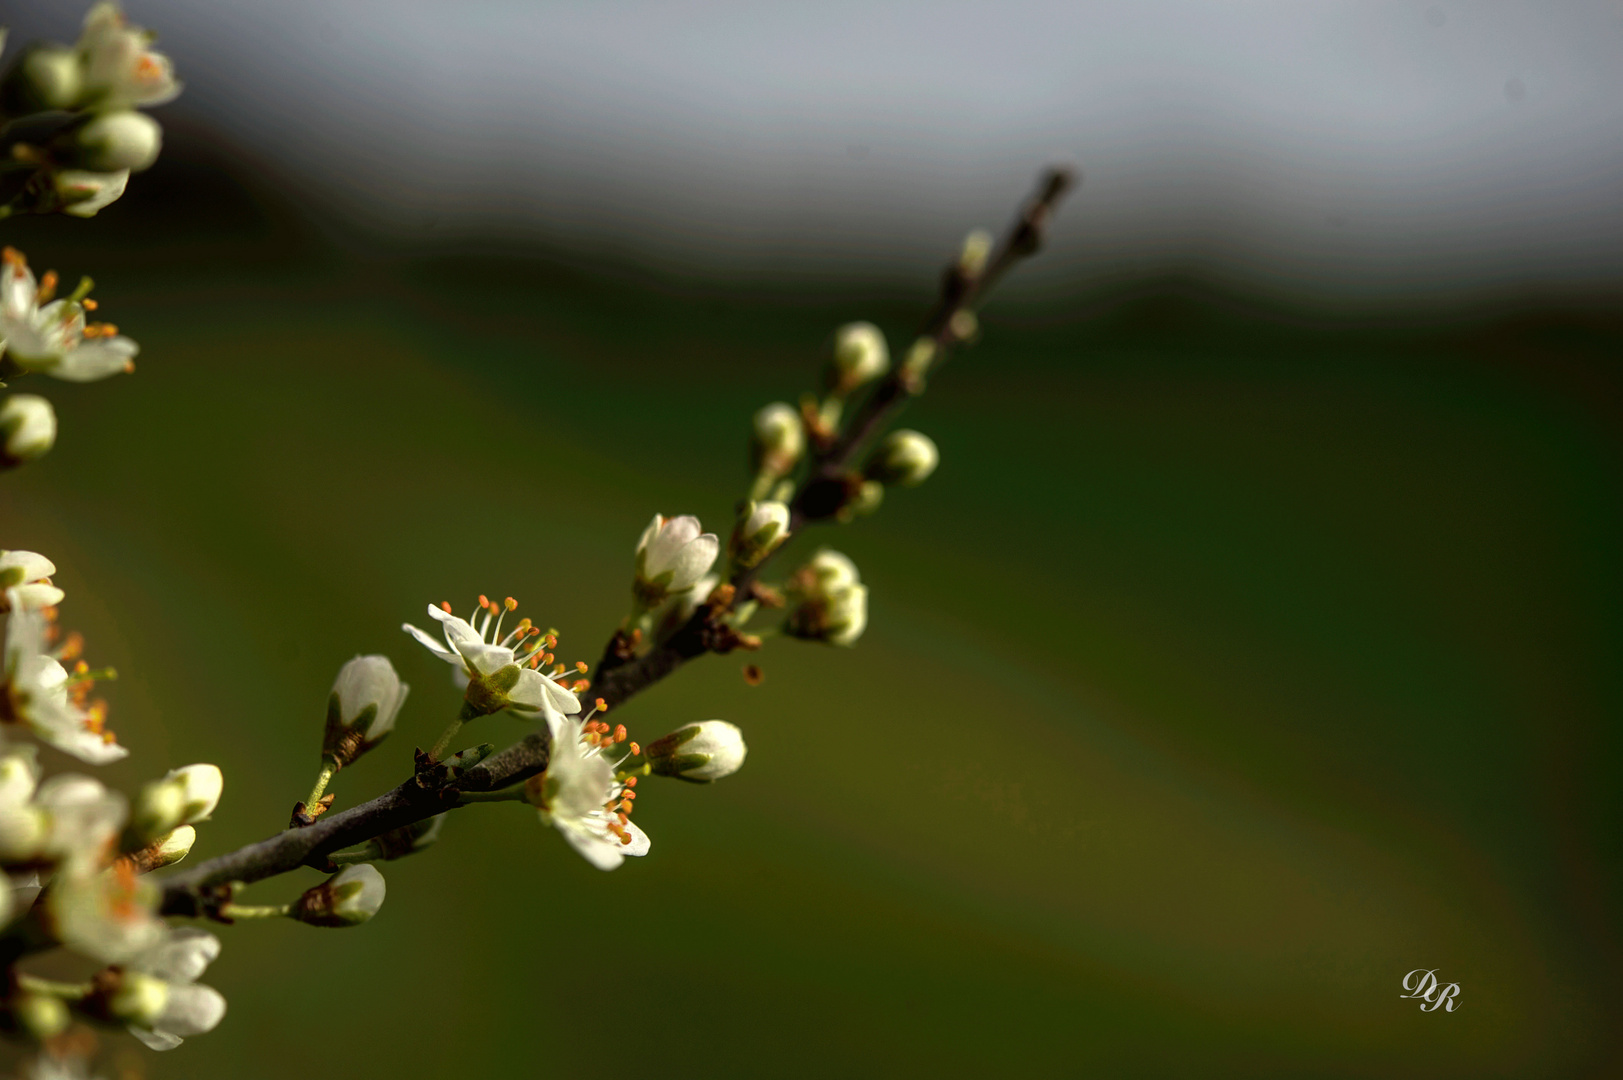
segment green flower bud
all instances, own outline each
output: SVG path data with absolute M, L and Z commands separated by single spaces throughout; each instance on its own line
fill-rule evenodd
M 767 471 L 775 478 L 786 475 L 794 469 L 805 451 L 805 428 L 800 412 L 787 403 L 777 402 L 763 407 L 754 415 L 751 446 L 751 463 L 754 471 Z
M 843 396 L 884 374 L 889 368 L 888 346 L 882 333 L 874 324 L 867 322 L 854 322 L 841 327 L 836 331 L 834 348 L 829 375 L 829 383 L 834 393 Z
M 393 730 L 398 713 L 409 691 L 409 686 L 402 683 L 387 657 L 380 655 L 356 656 L 345 664 L 336 678 L 329 699 L 322 753 L 339 768 L 346 766 L 378 744 Z
M 757 565 L 789 537 L 790 509 L 785 503 L 770 501 L 751 502 L 746 505 L 730 540 L 729 555 L 735 567 L 751 568 Z
M 95 172 L 111 173 L 123 170 L 139 172 L 151 166 L 159 156 L 162 142 L 162 131 L 158 123 L 144 114 L 128 110 L 121 110 L 96 116 L 71 132 L 72 145 L 66 148 L 75 166 Z
M 80 62 L 74 50 L 59 45 L 39 44 L 28 48 L 9 71 L 0 87 L 0 107 L 13 118 L 39 112 L 72 108 L 81 94 L 82 74 Z
M 869 460 L 865 469 L 865 475 L 887 485 L 915 486 L 923 482 L 935 469 L 939 461 L 939 452 L 933 441 L 919 432 L 904 429 L 893 432 L 883 440 Z
M 0 467 L 13 467 L 41 457 L 53 447 L 57 433 L 57 422 L 53 407 L 46 398 L 27 394 L 12 394 L 0 407 Z
M 308 890 L 293 904 L 289 913 L 292 918 L 311 925 L 325 927 L 347 927 L 361 924 L 373 917 L 381 907 L 386 895 L 386 884 L 380 872 L 372 865 L 363 863 L 345 868 L 326 882 Z
M 142 790 L 135 803 L 131 817 L 131 830 L 135 837 L 147 842 L 182 826 L 209 819 L 223 792 L 223 776 L 218 767 L 210 764 L 197 764 L 170 771 L 163 779 L 149 783 Z
M 729 776 L 741 767 L 747 752 L 741 731 L 736 725 L 720 720 L 712 720 L 688 725 L 650 744 L 644 751 L 654 773 L 698 783 L 707 783 Z

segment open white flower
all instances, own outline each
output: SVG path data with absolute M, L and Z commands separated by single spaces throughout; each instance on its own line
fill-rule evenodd
M 480 596 L 482 613 L 478 627 L 452 614 L 449 603 L 427 606 L 428 614 L 440 624 L 444 640 L 443 645 L 426 632 L 408 623 L 401 627 L 441 659 L 456 666 L 460 681 L 466 680 L 464 712 L 467 718 L 508 709 L 516 712 L 551 716 L 577 714 L 581 707 L 577 695 L 558 681 L 569 671 L 549 651 L 557 646 L 556 634 L 544 633 L 526 618 L 504 637 L 501 632 L 503 618 L 518 605 L 510 596 L 500 605 Z M 584 671 L 584 665 L 576 665 L 577 673 Z
M 635 778 L 616 780 L 615 762 L 608 757 L 618 740 L 604 737 L 595 729 L 608 726 L 561 717 L 551 723 L 552 743 L 547 770 L 527 782 L 526 798 L 539 808 L 541 822 L 556 828 L 576 851 L 601 870 L 613 870 L 621 864 L 626 856 L 645 856 L 651 846 L 648 836 L 628 818 L 633 808 Z
M 720 551 L 720 542 L 714 534 L 704 533 L 698 519 L 690 514 L 668 519 L 657 513 L 640 538 L 636 551 L 636 574 L 633 591 L 636 599 L 643 609 L 655 608 L 671 596 L 690 589 L 710 571 Z
M 108 964 L 123 964 L 163 941 L 170 928 L 155 914 L 160 892 L 148 879 L 139 877 L 127 860 L 118 860 L 110 869 L 100 870 L 88 865 L 67 864 L 54 876 L 43 901 L 47 922 L 55 938 L 76 952 Z
M 102 110 L 158 105 L 174 99 L 182 90 L 168 57 L 149 48 L 155 35 L 143 28 L 130 26 L 118 4 L 104 1 L 95 5 L 86 16 L 78 50 L 81 60 L 81 100 L 87 108 Z
M 56 566 L 49 560 L 36 552 L 20 551 L 0 551 L 0 596 L 0 612 L 10 611 L 14 594 L 21 609 L 37 610 L 58 605 L 64 598 L 64 592 L 49 581 L 56 572 Z
M 170 1050 L 180 1045 L 185 1038 L 208 1032 L 219 1024 L 226 1010 L 226 1000 L 218 991 L 196 982 L 220 952 L 221 944 L 214 935 L 196 928 L 171 929 L 163 938 L 129 959 L 123 977 L 126 984 L 112 995 L 113 1011 L 127 1022 L 129 1031 L 152 1050 Z
M 3 661 L 0 665 L 0 737 L 24 730 L 59 749 L 92 764 L 103 764 L 126 757 L 129 751 L 115 742 L 112 733 L 104 729 L 105 707 L 98 702 L 85 707 L 84 703 L 96 676 L 78 669 L 71 676 L 58 659 L 58 654 L 47 650 L 48 613 L 26 609 L 17 588 L 8 589 L 8 603 L 12 609 L 7 625 Z
M 139 346 L 109 324 L 86 324 L 84 295 L 53 301 L 55 274 L 48 273 L 43 282 L 37 281 L 21 253 L 8 246 L 0 258 L 0 347 L 23 370 L 40 372 L 67 381 L 90 382 L 133 369 L 133 360 Z

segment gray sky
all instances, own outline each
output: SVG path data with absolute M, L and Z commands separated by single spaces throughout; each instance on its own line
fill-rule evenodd
M 1047 273 L 1106 278 L 1193 263 L 1287 292 L 1389 299 L 1531 287 L 1616 288 L 1623 276 L 1623 3 L 1616 0 L 1349 2 L 907 2 L 425 2 L 421 0 L 129 0 L 132 18 L 159 30 L 189 89 L 171 109 L 201 116 L 285 162 L 300 185 L 369 225 L 437 237 L 498 228 L 574 242 L 611 242 L 649 259 L 710 269 L 763 269 L 777 263 L 885 274 L 935 261 L 970 224 L 999 224 L 1044 161 L 1080 164 L 1088 179 L 1056 244 Z M 28 36 L 71 37 L 84 4 L 51 0 L 10 21 Z

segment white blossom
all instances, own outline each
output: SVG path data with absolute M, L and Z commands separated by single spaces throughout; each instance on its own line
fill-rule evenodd
M 68 864 L 54 876 L 42 902 L 55 938 L 76 952 L 108 964 L 122 964 L 162 941 L 169 927 L 156 915 L 159 890 L 146 879 L 140 878 L 128 861 L 120 860 L 105 870 L 85 865 Z
M 104 727 L 104 708 L 98 703 L 83 707 L 93 676 L 80 672 L 70 675 L 52 652 L 47 651 L 47 613 L 27 609 L 16 588 L 7 591 L 11 611 L 6 630 L 3 664 L 0 668 L 0 733 L 28 732 L 55 747 L 92 764 L 103 764 L 126 757 L 128 753 Z
M 401 627 L 437 656 L 457 667 L 461 679 L 466 679 L 466 701 L 475 716 L 507 709 L 522 713 L 551 715 L 579 713 L 581 706 L 575 693 L 558 682 L 566 670 L 560 665 L 554 667 L 549 649 L 556 646 L 556 636 L 544 633 L 526 619 L 504 637 L 501 633 L 502 619 L 518 605 L 510 597 L 501 605 L 480 597 L 483 614 L 477 627 L 451 613 L 449 604 L 427 606 L 428 615 L 441 624 L 444 645 L 422 630 L 408 623 Z M 550 666 L 545 674 L 539 668 Z
M 196 982 L 220 952 L 220 942 L 213 934 L 194 928 L 176 928 L 128 961 L 126 977 L 138 975 L 162 985 L 162 993 L 153 993 L 150 987 L 143 987 L 137 1014 L 124 1016 L 132 1034 L 153 1050 L 168 1050 L 180 1045 L 185 1038 L 205 1033 L 217 1026 L 226 1012 L 226 999 L 216 990 Z
M 605 871 L 617 868 L 627 856 L 645 856 L 651 845 L 648 837 L 629 817 L 634 805 L 627 789 L 636 782 L 617 780 L 609 754 L 610 741 L 597 738 L 582 721 L 560 717 L 551 724 L 551 751 L 546 771 L 527 782 L 526 793 L 530 802 L 538 807 L 541 821 L 557 829 L 571 846 L 596 867 Z
M 644 609 L 654 608 L 671 596 L 690 589 L 710 571 L 720 551 L 720 542 L 714 534 L 704 533 L 698 519 L 690 515 L 666 518 L 656 513 L 640 538 L 636 551 L 636 572 L 634 594 Z
M 54 288 L 54 275 L 48 274 L 44 284 L 37 280 L 20 253 L 8 246 L 0 257 L 0 347 L 23 370 L 41 372 L 66 381 L 90 382 L 133 369 L 133 358 L 139 350 L 136 343 L 107 324 L 86 324 L 83 297 L 50 301 Z
M 0 612 L 10 611 L 14 594 L 21 609 L 38 610 L 60 604 L 64 598 L 64 592 L 49 581 L 56 572 L 56 567 L 50 560 L 36 553 L 27 551 L 0 551 L 0 591 Z
M 81 60 L 81 100 L 86 107 L 107 110 L 163 104 L 180 94 L 181 84 L 175 79 L 170 58 L 149 48 L 153 35 L 147 30 L 131 26 L 116 3 L 104 2 L 95 5 L 86 16 L 83 31 L 77 46 Z

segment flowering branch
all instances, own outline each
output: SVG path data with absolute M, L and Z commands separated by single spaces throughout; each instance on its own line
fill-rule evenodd
M 788 535 L 798 531 L 804 524 L 836 517 L 852 501 L 862 477 L 852 472 L 862 451 L 913 397 L 924 392 L 926 374 L 941 365 L 952 346 L 972 339 L 977 327 L 973 309 L 1013 265 L 1040 249 L 1047 223 L 1062 197 L 1076 184 L 1076 175 L 1066 168 L 1046 169 L 1037 187 L 993 253 L 983 232 L 971 235 L 960 258 L 946 269 L 939 298 L 903 365 L 878 384 L 841 433 L 827 435 L 806 476 L 789 501 Z M 762 564 L 736 570 L 725 589 L 699 606 L 687 622 L 660 646 L 639 657 L 630 652 L 626 635 L 618 634 L 607 644 L 592 688 L 612 706 L 666 677 L 687 661 L 710 652 L 725 652 L 742 644 L 721 620 L 740 596 L 748 595 Z
M 185 765 L 126 796 L 83 774 L 44 775 L 35 745 L 49 745 L 93 767 L 126 757 L 95 687 L 115 674 L 85 662 L 83 638 L 59 629 L 55 564 L 37 552 L 0 550 L 0 908 L 0 1027 L 44 1046 L 43 1069 L 72 1024 L 123 1026 L 152 1049 L 171 1049 L 221 1023 L 226 999 L 197 980 L 222 949 L 212 932 L 170 925 L 163 916 L 237 922 L 281 917 L 328 929 L 360 925 L 381 909 L 387 884 L 374 863 L 412 855 L 433 843 L 448 812 L 474 803 L 522 801 L 594 867 L 608 871 L 650 851 L 651 839 L 631 818 L 647 776 L 707 784 L 738 771 L 747 753 L 740 728 L 719 719 L 689 723 L 643 746 L 602 717 L 699 655 L 759 649 L 770 633 L 851 647 L 867 625 L 867 591 L 852 560 L 826 548 L 776 582 L 760 577 L 782 545 L 807 524 L 850 521 L 876 510 L 888 489 L 920 484 L 939 464 L 936 445 L 919 431 L 884 431 L 952 349 L 977 335 L 976 307 L 1011 267 L 1038 249 L 1048 219 L 1074 177 L 1051 169 L 1000 242 L 974 231 L 946 272 L 936 306 L 895 371 L 884 336 L 870 323 L 839 328 L 822 393 L 768 405 L 755 415 L 750 484 L 726 543 L 691 516 L 655 516 L 637 545 L 629 614 L 611 638 L 596 669 L 559 660 L 559 633 L 515 616 L 517 600 L 482 597 L 469 620 L 442 603 L 427 607 L 438 635 L 408 624 L 401 628 L 451 667 L 461 706 L 429 752 L 416 750 L 413 774 L 391 791 L 350 808 L 330 813 L 344 769 L 389 736 L 409 692 L 386 655 L 358 656 L 342 666 L 328 697 L 318 772 L 285 831 L 156 881 L 145 876 L 185 859 L 220 800 L 225 778 L 213 764 Z M 180 92 L 168 59 L 150 48 L 152 37 L 105 0 L 92 8 L 77 46 L 29 45 L 0 76 L 0 147 L 9 145 L 12 165 L 0 169 L 0 219 L 17 212 L 92 215 L 121 195 L 130 173 L 151 164 L 158 151 L 158 127 L 137 107 L 164 103 Z M 54 271 L 35 276 L 21 252 L 0 250 L 0 380 L 39 374 L 81 383 L 132 370 L 137 343 L 98 321 L 89 278 L 61 295 Z M 42 396 L 13 393 L 0 402 L 0 471 L 45 455 L 57 437 L 54 411 Z M 448 754 L 465 725 L 503 711 L 538 722 L 531 733 L 499 752 L 489 742 Z M 86 983 L 63 983 L 20 968 L 34 954 L 60 946 L 102 966 Z M 304 867 L 332 875 L 288 902 L 244 902 L 242 888 Z M 776 613 L 777 625 L 750 632 L 751 619 Z

